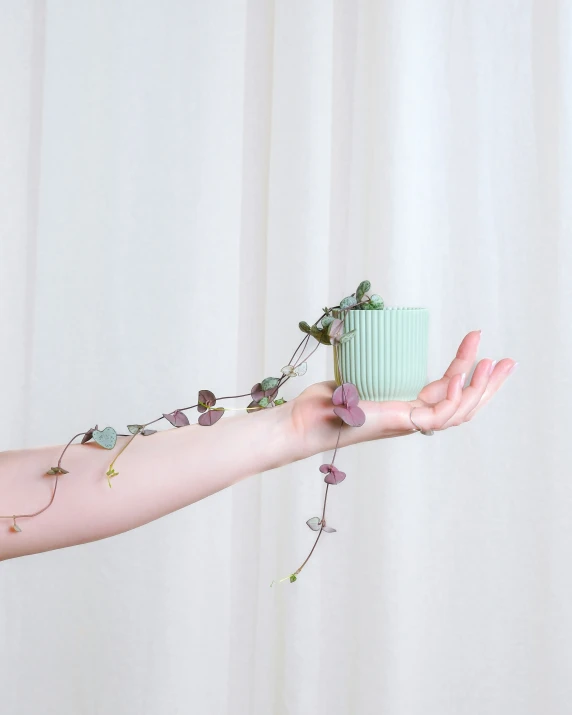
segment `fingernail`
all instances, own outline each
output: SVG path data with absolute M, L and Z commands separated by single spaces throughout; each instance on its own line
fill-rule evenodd
M 497 364 L 497 360 L 493 361 L 489 369 L 488 373 L 489 377 L 492 373 L 496 364 Z
M 465 382 L 466 374 L 467 373 L 462 373 L 461 378 L 461 387 L 463 387 Z
M 519 362 L 516 362 L 511 368 L 508 373 L 509 375 L 513 373 L 516 369 L 519 364 Z

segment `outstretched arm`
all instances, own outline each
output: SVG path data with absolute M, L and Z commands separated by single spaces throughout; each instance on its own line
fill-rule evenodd
M 247 414 L 227 416 L 210 427 L 192 425 L 160 431 L 148 437 L 137 436 L 117 461 L 117 476 L 110 490 L 104 473 L 130 437 L 118 437 L 114 450 L 106 450 L 91 442 L 72 445 L 66 451 L 65 467 L 69 473 L 60 475 L 55 499 L 46 511 L 32 518 L 18 518 L 21 533 L 10 532 L 11 520 L 0 520 L 0 560 L 61 548 L 106 538 L 135 528 L 211 495 L 249 476 L 276 468 L 335 448 L 341 420 L 333 413 L 331 398 L 336 385 L 332 380 L 309 386 L 295 399 L 281 405 Z M 410 417 L 411 408 L 416 407 L 414 420 L 423 428 L 443 429 L 470 420 L 475 413 L 500 387 L 514 363 L 510 358 L 498 362 L 491 376 L 486 373 L 492 361 L 482 359 L 475 369 L 471 384 L 462 389 L 459 376 L 473 366 L 480 335 L 472 331 L 463 340 L 455 358 L 442 378 L 426 386 L 415 401 L 359 402 L 366 415 L 366 423 L 359 428 L 342 425 L 338 448 L 360 442 L 415 433 Z M 51 500 L 54 477 L 45 476 L 46 470 L 56 463 L 63 450 L 63 444 L 0 453 L 0 514 L 35 513 Z

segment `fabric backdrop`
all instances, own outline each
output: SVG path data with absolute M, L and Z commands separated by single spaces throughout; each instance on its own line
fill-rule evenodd
M 19 715 L 206 713 L 210 715 L 355 715 L 568 715 L 572 696 L 572 508 L 570 427 L 572 159 L 572 4 L 563 0 L 385 0 L 143 0 L 4 0 L 0 5 L 0 323 L 2 327 L 0 449 L 65 443 L 80 428 L 145 420 L 185 404 L 203 387 L 227 394 L 243 392 L 284 365 L 302 336 L 297 327 L 368 279 L 389 305 L 423 305 L 430 309 L 429 380 L 440 377 L 467 331 L 483 328 L 479 358 L 513 357 L 521 366 L 472 422 L 425 439 L 419 436 L 347 447 L 336 460 L 349 476 L 328 499 L 329 519 L 339 531 L 322 539 L 296 584 L 269 585 L 301 565 L 316 537 L 304 523 L 321 508 L 325 486 L 318 467 L 330 453 L 261 474 L 139 529 L 94 543 L 8 561 L 0 565 L 0 696 L 3 712 Z M 286 384 L 287 400 L 313 382 L 333 378 L 332 353 L 323 347 L 312 356 L 307 374 Z

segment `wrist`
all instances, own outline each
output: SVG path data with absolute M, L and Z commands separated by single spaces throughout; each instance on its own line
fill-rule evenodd
M 276 445 L 276 467 L 302 460 L 316 453 L 309 444 L 305 430 L 301 429 L 297 417 L 296 398 L 268 410 L 273 419 L 276 439 L 272 440 Z
M 357 428 L 341 422 L 340 418 L 333 412 L 332 396 L 335 384 L 331 382 L 314 384 L 289 403 L 292 408 L 291 416 L 294 438 L 303 457 L 307 457 L 323 452 L 327 452 L 363 442 L 413 434 L 414 430 L 409 415 L 412 403 L 397 401 L 376 402 L 372 401 L 359 401 L 366 417 L 365 423 Z

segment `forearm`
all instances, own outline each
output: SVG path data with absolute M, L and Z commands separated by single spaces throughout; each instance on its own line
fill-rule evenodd
M 0 560 L 31 554 L 98 540 L 130 530 L 200 500 L 245 478 L 307 457 L 307 447 L 291 423 L 292 402 L 250 414 L 228 415 L 211 427 L 192 425 L 160 431 L 148 437 L 137 435 L 113 465 L 119 476 L 112 478 L 110 490 L 105 474 L 110 464 L 131 437 L 119 437 L 113 450 L 106 450 L 92 442 L 70 445 L 61 464 L 70 473 L 60 475 L 54 500 L 46 511 L 34 517 L 16 519 L 22 531 L 18 533 L 11 531 L 12 520 L 0 520 Z M 50 502 L 55 478 L 44 473 L 57 463 L 65 445 L 57 445 L 0 453 L 0 514 L 33 514 Z

